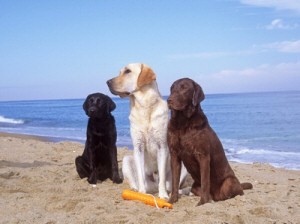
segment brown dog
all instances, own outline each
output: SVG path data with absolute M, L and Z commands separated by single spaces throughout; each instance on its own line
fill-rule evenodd
M 243 195 L 243 189 L 252 189 L 252 183 L 240 183 L 230 166 L 224 152 L 223 146 L 216 134 L 210 126 L 207 119 L 200 106 L 200 102 L 204 100 L 204 94 L 200 86 L 192 80 L 187 78 L 176 80 L 171 87 L 171 93 L 168 99 L 168 105 L 171 110 L 171 118 L 168 125 L 168 133 L 167 137 L 169 148 L 171 155 L 172 183 L 172 191 L 170 201 L 172 203 L 178 201 L 178 197 L 179 179 L 182 161 L 191 175 L 194 181 L 192 188 L 192 192 L 196 195 L 202 197 L 198 205 L 206 203 L 212 200 L 216 201 L 225 200 L 239 195 Z

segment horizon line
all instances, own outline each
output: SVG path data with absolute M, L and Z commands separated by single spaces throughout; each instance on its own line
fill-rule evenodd
M 226 95 L 245 94 L 251 94 L 270 93 L 275 93 L 300 92 L 300 90 L 275 90 L 273 91 L 258 91 L 240 92 L 222 93 L 209 93 L 205 94 L 206 96 L 213 95 Z M 87 98 L 85 97 L 81 98 L 75 97 L 77 98 L 63 98 L 37 99 L 27 99 L 21 100 L 23 99 L 9 100 L 0 100 L 1 104 L 3 102 L 15 102 L 34 101 L 53 101 L 76 100 L 81 100 Z M 121 97 L 108 95 L 110 97 L 113 99 L 121 99 Z M 160 95 L 163 97 L 167 97 L 170 95 Z M 130 99 L 128 98 L 130 97 L 126 97 L 122 99 Z M 102 93 L 100 92 L 93 92 L 96 93 Z M 90 94 L 92 94 L 91 92 Z M 107 95 L 106 93 L 105 95 Z

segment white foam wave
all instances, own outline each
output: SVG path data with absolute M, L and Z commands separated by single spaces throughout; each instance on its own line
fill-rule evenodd
M 253 149 L 245 147 L 233 147 L 229 148 L 225 148 L 225 152 L 227 157 L 229 161 L 233 161 L 241 163 L 249 163 L 256 162 L 267 163 L 272 165 L 276 167 L 278 167 L 295 170 L 300 170 L 300 164 L 299 166 L 300 156 L 300 152 L 296 151 L 280 151 L 264 149 Z
M 4 123 L 15 124 L 24 124 L 24 120 L 18 119 L 7 118 L 3 116 L 0 116 L 0 123 Z
M 294 156 L 300 156 L 300 153 L 298 152 L 280 151 L 274 151 L 262 149 L 249 149 L 247 148 L 237 149 L 230 148 L 226 150 L 228 154 L 242 155 L 246 154 L 259 155 L 273 155 L 281 156 L 279 155 Z

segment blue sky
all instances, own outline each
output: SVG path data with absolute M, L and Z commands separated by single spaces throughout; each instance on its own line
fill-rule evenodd
M 106 80 L 118 75 L 120 68 L 131 62 L 143 62 L 152 67 L 156 74 L 160 91 L 164 95 L 168 95 L 170 86 L 177 78 L 190 77 L 199 83 L 206 93 L 224 93 L 270 91 L 300 90 L 300 0 L 208 0 L 204 1 L 177 0 L 173 1 L 159 0 L 148 1 L 144 0 L 79 1 L 42 1 L 0 0 L 0 100 L 66 99 L 71 98 L 85 98 L 88 93 L 99 92 L 111 95 L 106 85 Z

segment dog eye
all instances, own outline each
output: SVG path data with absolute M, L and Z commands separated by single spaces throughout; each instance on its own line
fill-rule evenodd
M 124 74 L 127 74 L 131 72 L 131 70 L 130 69 L 126 69 L 124 72 Z

